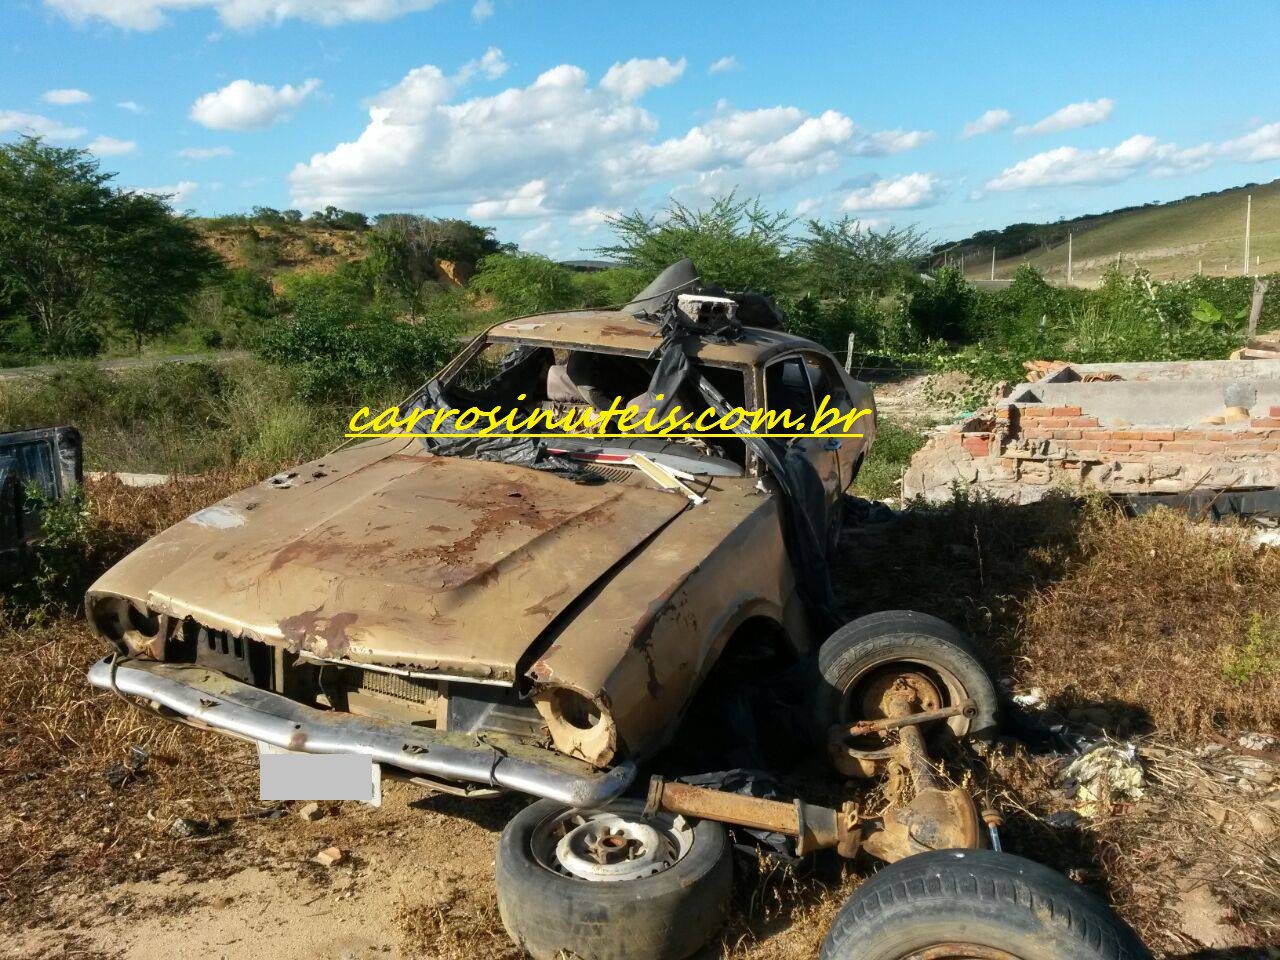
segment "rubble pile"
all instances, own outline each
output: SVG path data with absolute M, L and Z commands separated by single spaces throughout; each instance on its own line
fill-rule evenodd
M 954 487 L 971 488 L 1022 503 L 1039 500 L 1052 487 L 1090 488 L 1111 494 L 1168 494 L 1280 487 L 1280 360 L 1054 365 L 1042 378 L 1016 386 L 1004 398 L 938 431 L 913 459 L 903 482 L 903 496 L 938 501 L 950 499 Z

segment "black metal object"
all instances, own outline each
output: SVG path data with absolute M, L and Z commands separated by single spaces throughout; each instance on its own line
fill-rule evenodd
M 24 548 L 39 538 L 43 519 L 44 504 L 64 497 L 83 481 L 82 437 L 74 427 L 64 426 L 4 433 L 0 435 L 0 560 L 13 561 Z
M 1241 518 L 1264 517 L 1280 519 L 1280 486 L 1249 490 L 1232 490 L 1226 491 L 1198 490 L 1187 493 L 1157 494 L 1128 494 L 1119 498 L 1127 513 L 1134 516 L 1143 514 L 1161 506 L 1185 512 L 1194 520 L 1208 520 L 1214 522 L 1233 517 Z

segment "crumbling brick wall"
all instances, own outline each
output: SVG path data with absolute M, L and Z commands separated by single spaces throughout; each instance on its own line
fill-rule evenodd
M 976 415 L 935 435 L 915 457 L 903 480 L 903 496 L 938 500 L 950 498 L 953 487 L 976 487 L 995 495 L 1027 503 L 1038 499 L 1052 487 L 1093 488 L 1109 493 L 1178 493 L 1194 490 L 1280 486 L 1280 407 L 1271 406 L 1266 414 L 1236 423 L 1185 429 L 1127 424 L 1106 426 L 1078 406 L 1002 403 L 979 411 Z

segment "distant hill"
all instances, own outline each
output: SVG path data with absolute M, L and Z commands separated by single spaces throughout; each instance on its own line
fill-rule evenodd
M 1252 184 L 1213 193 L 1044 224 L 1014 224 L 1002 230 L 982 231 L 964 241 L 935 248 L 934 264 L 962 259 L 965 275 L 973 280 L 990 277 L 992 247 L 997 251 L 996 278 L 1010 278 L 1021 263 L 1030 263 L 1052 280 L 1065 282 L 1067 272 L 1068 233 L 1073 233 L 1073 282 L 1088 286 L 1096 284 L 1108 266 L 1120 258 L 1126 269 L 1141 265 L 1159 279 L 1191 276 L 1201 269 L 1208 275 L 1240 275 L 1243 271 L 1243 244 L 1246 196 L 1253 195 L 1250 271 L 1260 273 L 1280 272 L 1280 179 L 1266 184 Z

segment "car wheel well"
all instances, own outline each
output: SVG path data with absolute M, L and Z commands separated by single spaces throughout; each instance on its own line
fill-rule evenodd
M 799 656 L 797 645 L 781 623 L 767 615 L 755 615 L 739 624 L 726 642 L 713 670 L 725 668 L 733 670 L 739 677 L 745 679 L 763 672 L 784 669 L 795 663 Z

